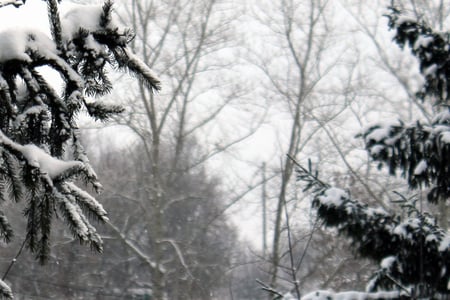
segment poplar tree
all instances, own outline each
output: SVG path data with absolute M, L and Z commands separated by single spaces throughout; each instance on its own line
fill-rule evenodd
M 379 263 L 380 268 L 373 276 L 368 285 L 368 292 L 350 293 L 313 292 L 301 299 L 347 299 L 344 297 L 363 299 L 438 299 L 450 296 L 450 235 L 446 227 L 446 220 L 440 225 L 432 214 L 424 210 L 425 201 L 435 204 L 449 202 L 450 192 L 450 34 L 446 32 L 437 32 L 423 21 L 405 16 L 397 7 L 391 6 L 387 16 L 389 28 L 394 31 L 394 41 L 402 48 L 408 48 L 418 60 L 425 83 L 416 95 L 423 101 L 429 101 L 435 105 L 436 113 L 431 123 L 419 121 L 411 124 L 400 122 L 384 122 L 370 127 L 360 135 L 372 159 L 388 169 L 390 175 L 404 177 L 411 191 L 417 193 L 416 197 L 400 196 L 403 210 L 403 214 L 390 213 L 383 210 L 372 208 L 355 199 L 349 192 L 332 186 L 320 180 L 317 173 L 310 166 L 306 168 L 298 166 L 298 179 L 305 184 L 305 190 L 312 192 L 313 196 L 312 206 L 316 208 L 318 217 L 326 226 L 335 228 L 342 234 L 351 239 L 356 253 Z M 427 195 L 422 199 L 421 194 Z
M 36 30 L 17 29 L 0 32 L 0 201 L 24 202 L 25 206 L 24 216 L 27 223 L 24 244 L 42 264 L 49 258 L 52 221 L 56 218 L 63 219 L 74 236 L 83 244 L 88 244 L 97 251 L 102 251 L 102 239 L 90 221 L 95 220 L 104 222 L 108 220 L 106 211 L 97 200 L 77 184 L 81 182 L 99 193 L 102 188 L 83 148 L 77 124 L 80 113 L 85 112 L 93 119 L 105 121 L 122 111 L 122 107 L 102 103 L 98 98 L 110 92 L 113 86 L 106 72 L 111 69 L 128 71 L 140 80 L 153 92 L 160 88 L 160 82 L 150 69 L 129 50 L 128 45 L 133 38 L 132 32 L 117 25 L 113 17 L 113 3 L 108 0 L 101 6 L 77 5 L 61 16 L 59 10 L 59 0 L 47 0 L 51 37 Z M 7 219 L 4 210 L 0 208 L 0 236 L 6 243 L 12 240 L 14 231 Z M 63 83 L 61 88 L 50 81 L 41 69 L 45 66 L 59 73 Z M 0 280 L 0 297 L 12 299 L 11 288 Z M 0 7 L 10 4 L 18 7 L 26 1 L 1 1 Z

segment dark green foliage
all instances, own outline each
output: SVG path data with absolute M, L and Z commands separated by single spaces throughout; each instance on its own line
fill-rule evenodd
M 389 20 L 389 28 L 396 31 L 394 39 L 397 44 L 402 48 L 408 46 L 413 54 L 419 60 L 421 73 L 423 74 L 426 80 L 424 85 L 421 91 L 416 95 L 424 101 L 427 97 L 438 104 L 446 104 L 450 97 L 450 87 L 447 80 L 450 76 L 450 62 L 449 33 L 440 32 L 436 32 L 430 27 L 425 22 L 402 16 L 401 11 L 394 7 L 390 7 L 390 12 L 387 16 Z
M 101 103 L 97 102 L 93 102 L 95 103 L 86 103 L 86 107 L 90 116 L 97 120 L 102 121 L 107 121 L 113 116 L 122 113 L 124 110 L 124 108 L 120 106 L 109 105 L 105 105 Z
M 412 189 L 418 189 L 422 187 L 431 187 L 427 193 L 429 202 L 436 203 L 440 200 L 445 201 L 450 197 L 450 191 L 447 186 L 450 186 L 450 140 L 447 140 L 447 134 L 450 138 L 450 113 L 445 111 L 436 116 L 434 121 L 431 125 L 427 125 L 417 122 L 415 124 L 407 125 L 401 123 L 397 125 L 377 125 L 370 128 L 362 134 L 366 145 L 366 149 L 374 160 L 380 162 L 380 166 L 385 165 L 387 166 L 391 175 L 396 175 L 398 171 L 402 176 L 406 178 L 409 185 Z
M 100 17 L 100 21 L 99 25 L 103 28 L 106 28 L 111 21 L 111 18 L 113 10 L 113 2 L 109 0 L 106 0 L 103 6 L 103 11 Z
M 10 242 L 12 237 L 14 236 L 13 231 L 6 217 L 2 211 L 0 211 L 0 236 L 6 243 Z
M 62 38 L 62 32 L 61 23 L 59 17 L 58 5 L 56 0 L 47 0 L 48 11 L 49 15 L 50 26 L 54 41 L 58 50 L 62 50 L 63 45 Z M 58 3 L 60 2 L 59 0 Z
M 11 49 L 17 49 L 17 53 L 4 53 L 0 62 L 0 200 L 17 202 L 23 200 L 25 207 L 24 214 L 27 220 L 26 245 L 42 264 L 49 258 L 52 221 L 55 216 L 63 216 L 73 234 L 83 243 L 89 243 L 96 251 L 102 251 L 102 240 L 89 220 L 107 221 L 105 209 L 92 197 L 74 184 L 79 178 L 99 192 L 101 187 L 79 140 L 76 119 L 80 112 L 87 111 L 93 119 L 105 121 L 124 110 L 120 107 L 97 102 L 95 98 L 109 93 L 113 86 L 107 75 L 107 66 L 125 68 L 134 73 L 141 73 L 140 79 L 153 89 L 159 89 L 159 82 L 146 65 L 139 61 L 126 47 L 133 37 L 129 30 L 118 28 L 112 23 L 113 4 L 110 0 L 98 9 L 98 25 L 73 24 L 78 18 L 68 18 L 72 23 L 65 24 L 66 18 L 60 18 L 58 6 L 59 1 L 49 0 L 47 2 L 52 39 L 37 31 L 29 30 L 16 30 L 8 34 L 17 35 L 16 39 L 22 47 L 11 45 Z M 64 84 L 62 94 L 58 93 L 40 72 L 40 66 L 47 66 L 60 74 Z M 7 241 L 11 239 L 13 232 L 4 214 L 0 210 L 0 237 Z M 69 13 L 82 14 L 85 7 L 79 6 Z
M 380 263 L 380 268 L 374 275 L 369 287 L 369 291 L 386 290 L 401 290 L 411 297 L 431 298 L 450 295 L 448 287 L 450 280 L 450 238 L 448 232 L 439 227 L 434 218 L 416 207 L 417 199 L 408 199 L 400 194 L 404 216 L 388 213 L 383 210 L 374 209 L 353 199 L 346 191 L 334 188 L 318 179 L 318 175 L 309 167 L 308 169 L 298 166 L 298 180 L 305 182 L 305 189 L 313 193 L 313 205 L 317 210 L 318 216 L 326 226 L 335 228 L 342 234 L 351 239 L 356 253 Z M 391 7 L 389 16 L 389 27 L 395 30 L 395 40 L 400 47 L 408 46 L 414 56 L 418 58 L 421 72 L 425 79 L 424 86 L 417 95 L 421 100 L 429 100 L 443 107 L 442 111 L 435 116 L 431 124 L 420 122 L 406 125 L 401 121 L 395 124 L 379 124 L 371 127 L 358 137 L 364 138 L 366 148 L 373 160 L 378 161 L 380 167 L 387 166 L 390 175 L 395 176 L 400 175 L 405 178 L 411 190 L 425 191 L 429 202 L 449 201 L 450 195 L 450 112 L 447 105 L 450 95 L 450 88 L 447 82 L 450 78 L 450 46 L 448 33 L 436 33 L 423 22 L 402 16 L 398 9 Z
M 351 238 L 356 254 L 372 259 L 381 264 L 381 268 L 374 276 L 371 286 L 372 291 L 383 289 L 398 289 L 397 282 L 407 287 L 422 284 L 432 293 L 448 293 L 447 286 L 450 275 L 450 249 L 446 248 L 446 233 L 435 224 L 435 220 L 431 216 L 421 213 L 411 205 L 408 217 L 403 219 L 399 216 L 387 213 L 382 210 L 373 209 L 362 203 L 352 199 L 348 192 L 334 188 L 322 182 L 308 170 L 299 166 L 297 173 L 299 179 L 306 182 L 314 194 L 313 205 L 317 210 L 318 216 L 323 221 L 325 226 L 338 228 L 339 233 Z M 382 263 L 386 258 L 391 264 Z
M 145 66 L 140 60 L 126 49 L 118 48 L 113 51 L 113 54 L 117 62 L 120 69 L 124 69 L 129 71 L 133 75 L 137 77 L 141 82 L 143 82 L 146 87 L 152 91 L 156 91 L 160 89 L 160 82 L 154 76 Z
M 24 193 L 22 181 L 22 169 L 17 158 L 6 151 L 1 151 L 2 157 L 0 171 L 2 175 L 1 195 L 3 200 L 8 199 L 18 203 L 24 196 Z

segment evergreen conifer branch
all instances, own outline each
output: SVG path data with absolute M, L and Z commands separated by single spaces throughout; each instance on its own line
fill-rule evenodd
M 397 175 L 398 170 L 402 176 L 406 178 L 409 185 L 412 189 L 418 189 L 424 187 L 431 188 L 427 193 L 427 200 L 435 204 L 439 201 L 446 201 L 450 196 L 450 192 L 448 188 L 450 185 L 450 171 L 448 167 L 450 164 L 450 113 L 446 110 L 439 114 L 435 117 L 432 124 L 428 125 L 418 122 L 408 125 L 402 123 L 395 125 L 376 125 L 369 128 L 361 135 L 364 139 L 366 148 L 373 160 L 378 161 L 380 167 L 387 165 L 390 175 Z
M 116 105 L 107 105 L 102 103 L 96 102 L 92 103 L 87 103 L 85 104 L 89 114 L 92 117 L 96 120 L 105 122 L 109 120 L 114 116 L 123 112 L 124 108 L 120 106 Z
M 24 211 L 24 215 L 27 219 L 26 242 L 26 246 L 31 252 L 35 254 L 39 252 L 39 235 L 41 231 L 40 224 L 40 220 L 39 203 L 42 197 L 41 186 L 37 185 L 35 186 L 30 186 L 28 200 L 28 202 Z M 40 182 L 39 178 L 34 179 L 26 178 L 31 181 L 37 180 L 39 182 Z M 30 174 L 26 177 L 32 177 L 32 174 Z M 27 184 L 28 186 L 31 184 Z
M 2 280 L 0 280 L 0 299 L 12 299 L 14 298 L 13 295 L 11 288 Z
M 3 175 L 4 185 L 0 186 L 3 188 L 1 192 L 2 196 L 14 202 L 18 202 L 24 198 L 25 194 L 22 179 L 22 170 L 16 157 L 7 151 L 3 150 L 1 153 L 1 165 L 3 166 L 0 170 Z
M 62 37 L 62 32 L 60 16 L 58 8 L 58 4 L 56 0 L 47 0 L 48 11 L 49 17 L 50 29 L 57 48 L 61 53 L 63 55 L 64 55 L 63 50 L 64 52 Z
M 71 231 L 81 242 L 90 244 L 93 249 L 99 251 L 103 249 L 101 237 L 90 223 L 91 219 L 104 222 L 108 220 L 106 212 L 97 200 L 72 182 L 80 178 L 100 192 L 102 187 L 80 142 L 76 116 L 82 111 L 87 111 L 92 118 L 105 121 L 124 110 L 120 107 L 97 102 L 97 99 L 86 99 L 105 95 L 111 91 L 113 85 L 107 75 L 107 66 L 122 68 L 136 74 L 138 78 L 147 82 L 152 92 L 160 88 L 159 81 L 149 68 L 130 52 L 127 45 L 133 36 L 130 30 L 117 27 L 112 17 L 113 1 L 106 1 L 101 8 L 79 6 L 71 9 L 63 19 L 59 14 L 58 0 L 47 0 L 51 39 L 39 31 L 18 29 L 0 34 L 16 36 L 8 52 L 2 52 L 0 63 L 0 200 L 26 201 L 24 214 L 27 220 L 26 246 L 42 264 L 49 258 L 52 220 L 59 212 L 65 219 Z M 38 67 L 48 66 L 61 75 L 63 82 L 63 94 L 58 93 L 50 82 L 40 72 Z M 0 237 L 7 241 L 11 239 L 13 232 L 5 216 L 0 210 Z M 97 18 L 97 23 L 82 24 L 87 10 Z M 10 290 L 0 281 L 0 293 L 9 297 Z M 18 5 L 20 1 L 0 1 L 0 6 L 11 4 Z M 117 56 L 118 51 L 124 56 Z M 65 159 L 72 156 L 73 160 Z
M 12 5 L 16 7 L 16 8 L 22 6 L 24 3 L 25 5 L 26 0 L 0 0 L 0 8 L 5 6 Z
M 112 20 L 113 4 L 113 2 L 109 0 L 106 0 L 102 8 L 102 13 L 100 17 L 100 21 L 99 25 L 103 28 L 107 28 L 110 24 Z
M 82 190 L 74 184 L 70 182 L 64 182 L 60 188 L 62 193 L 68 196 L 72 196 L 76 203 L 80 206 L 84 213 L 90 217 L 99 221 L 105 222 L 109 221 L 108 220 L 107 214 L 102 205 L 93 197 L 86 192 Z
M 117 27 L 112 19 L 113 3 L 108 1 L 96 10 L 98 25 L 75 23 L 83 20 L 85 6 L 80 6 L 70 11 L 68 17 L 60 18 L 58 0 L 47 0 L 51 37 L 33 30 L 16 30 L 11 33 L 0 33 L 15 35 L 16 44 L 9 45 L 11 51 L 3 53 L 0 64 L 0 192 L 2 200 L 26 200 L 24 213 L 27 220 L 26 245 L 42 264 L 49 258 L 52 219 L 58 211 L 63 215 L 71 231 L 81 242 L 90 244 L 93 249 L 102 251 L 102 240 L 90 222 L 90 218 L 104 222 L 108 220 L 106 212 L 97 200 L 71 182 L 80 178 L 100 192 L 102 188 L 79 140 L 76 122 L 76 116 L 85 109 L 93 119 L 104 121 L 123 111 L 121 107 L 99 103 L 85 98 L 102 96 L 110 92 L 113 86 L 106 73 L 107 66 L 120 67 L 137 74 L 140 79 L 146 81 L 152 91 L 159 89 L 159 81 L 149 68 L 132 55 L 126 46 L 132 38 L 131 31 Z M 61 96 L 37 68 L 42 66 L 48 66 L 60 74 L 64 84 Z M 7 241 L 11 239 L 13 232 L 5 216 L 0 212 L 0 237 Z M 0 293 L 10 298 L 10 289 L 1 281 Z M 0 1 L 0 6 L 21 3 Z M 65 158 L 66 152 L 74 158 L 68 162 Z M 114 54 L 119 51 L 126 55 L 118 57 Z
M 412 189 L 418 189 L 422 187 L 430 187 L 427 196 L 428 201 L 435 203 L 439 201 L 446 201 L 450 196 L 450 192 L 447 187 L 450 186 L 450 171 L 448 167 L 450 163 L 450 127 L 449 122 L 450 113 L 446 111 L 437 116 L 434 123 L 430 125 L 424 125 L 419 122 L 409 125 L 400 124 L 398 125 L 376 125 L 371 127 L 361 135 L 364 139 L 366 148 L 373 160 L 378 161 L 380 166 L 387 165 L 390 175 L 397 175 L 397 171 L 406 178 L 409 185 Z
M 0 75 L 0 98 L 2 101 L 1 103 L 2 113 L 0 117 L 3 120 L 0 124 L 1 128 L 7 128 L 8 124 L 8 119 L 10 118 L 14 118 L 16 113 L 12 100 L 10 96 L 9 86 L 6 80 Z
M 12 228 L 7 218 L 4 214 L 3 211 L 0 211 L 0 236 L 6 243 L 10 242 L 14 235 L 13 229 Z
M 154 92 L 160 90 L 161 84 L 159 80 L 155 74 L 140 60 L 132 53 L 128 49 L 119 47 L 113 51 L 114 56 L 118 64 L 119 68 L 128 70 L 132 74 L 136 76 L 147 88 Z
M 39 202 L 38 210 L 40 214 L 39 219 L 40 234 L 36 256 L 36 257 L 41 264 L 45 264 L 47 262 L 50 252 L 50 235 L 54 209 L 54 202 L 51 196 L 45 193 Z
M 450 76 L 450 47 L 449 33 L 436 32 L 427 24 L 423 20 L 419 20 L 403 15 L 401 11 L 394 6 L 389 6 L 390 13 L 386 15 L 389 21 L 388 25 L 390 29 L 395 30 L 395 34 L 394 41 L 402 48 L 408 46 L 413 54 L 418 59 L 420 66 L 420 71 L 425 78 L 425 83 L 421 91 L 417 92 L 418 97 L 424 101 L 426 97 L 438 104 L 446 104 L 450 99 L 450 86 L 447 81 Z
M 333 227 L 352 240 L 355 251 L 360 255 L 373 260 L 380 264 L 380 269 L 375 275 L 371 283 L 372 291 L 397 288 L 396 281 L 403 286 L 412 287 L 424 284 L 431 293 L 448 293 L 447 287 L 450 276 L 450 238 L 448 234 L 436 225 L 436 221 L 428 215 L 415 211 L 415 215 L 411 215 L 403 220 L 400 216 L 388 213 L 381 209 L 374 209 L 353 199 L 348 192 L 320 181 L 311 168 L 305 168 L 297 164 L 297 180 L 305 182 L 306 190 L 311 192 L 313 196 L 312 206 L 316 208 L 318 216 L 327 227 Z M 424 250 L 422 255 L 418 250 L 421 246 Z M 423 273 L 423 283 L 419 275 Z

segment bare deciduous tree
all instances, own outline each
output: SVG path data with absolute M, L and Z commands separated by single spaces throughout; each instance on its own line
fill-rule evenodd
M 313 124 L 308 116 L 316 106 L 313 100 L 319 84 L 336 65 L 335 57 L 331 57 L 329 61 L 322 60 L 330 43 L 329 37 L 330 33 L 328 14 L 328 1 L 283 1 L 270 9 L 271 13 L 275 10 L 276 14 L 265 14 L 261 5 L 257 13 L 259 20 L 268 27 L 270 33 L 269 46 L 265 49 L 266 53 L 255 53 L 255 63 L 264 73 L 271 87 L 266 91 L 274 98 L 283 102 L 291 121 L 287 143 L 287 148 L 282 146 L 283 152 L 294 158 L 306 146 L 312 137 L 321 127 Z M 271 257 L 271 286 L 275 288 L 277 279 L 281 256 L 280 249 L 281 236 L 284 228 L 284 209 L 290 199 L 289 190 L 294 165 L 290 159 L 284 157 L 279 174 L 280 178 L 277 200 L 274 232 Z M 299 18 L 301 10 L 303 17 Z M 305 129 L 308 123 L 309 128 Z
M 168 218 L 169 212 L 193 201 L 198 204 L 215 200 L 201 195 L 201 189 L 194 192 L 176 195 L 173 191 L 181 191 L 177 186 L 185 179 L 202 170 L 208 161 L 217 155 L 225 152 L 254 133 L 259 124 L 258 120 L 248 122 L 246 127 L 228 122 L 224 116 L 233 119 L 232 114 L 245 92 L 233 70 L 234 62 L 231 54 L 236 42 L 231 43 L 233 32 L 233 14 L 227 1 L 132 1 L 121 6 L 133 25 L 136 36 L 132 44 L 133 49 L 158 73 L 162 74 L 163 89 L 159 95 L 153 95 L 142 85 L 119 94 L 127 103 L 128 111 L 116 122 L 133 131 L 143 152 L 137 167 L 147 166 L 136 186 L 141 191 L 136 198 L 143 210 L 142 222 L 146 223 L 149 238 L 143 243 L 136 241 L 118 226 L 110 225 L 129 248 L 144 261 L 151 272 L 152 291 L 156 299 L 166 298 L 168 285 L 173 284 L 172 276 L 180 276 L 191 283 L 191 292 L 199 297 L 209 298 L 208 288 L 201 289 L 194 271 L 197 262 L 188 260 L 195 248 L 185 246 L 172 230 L 171 226 L 186 226 Z M 205 235 L 223 219 L 220 215 L 225 209 L 210 212 L 211 219 L 204 219 Z M 195 211 L 184 210 L 188 218 L 197 218 Z M 181 268 L 182 272 L 178 275 L 171 274 Z M 226 127 L 226 134 L 220 127 Z M 173 257 L 168 262 L 168 255 Z M 194 235 L 193 240 L 198 241 Z

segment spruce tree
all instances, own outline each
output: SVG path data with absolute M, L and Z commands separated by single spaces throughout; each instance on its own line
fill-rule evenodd
M 110 68 L 128 71 L 136 76 L 152 91 L 160 89 L 160 82 L 150 69 L 131 52 L 127 45 L 133 38 L 133 33 L 116 25 L 113 19 L 113 3 L 108 0 L 101 6 L 75 6 L 61 18 L 58 0 L 47 0 L 51 37 L 35 30 L 14 30 L 0 32 L 0 201 L 25 202 L 24 214 L 27 223 L 25 245 L 44 264 L 49 257 L 52 220 L 57 217 L 64 219 L 73 235 L 83 244 L 88 244 L 97 251 L 102 251 L 102 240 L 90 220 L 107 221 L 107 213 L 96 199 L 76 184 L 81 181 L 99 193 L 102 188 L 80 142 L 80 133 L 77 127 L 77 116 L 84 111 L 93 119 L 103 121 L 122 111 L 121 107 L 102 103 L 98 98 L 111 91 L 112 84 L 106 73 Z M 14 232 L 5 215 L 4 211 L 0 210 L 0 235 L 6 243 L 13 238 Z M 59 73 L 63 83 L 61 92 L 41 71 L 44 65 Z M 12 298 L 11 289 L 0 279 L 0 298 Z M 18 6 L 26 1 L 2 1 L 1 6 L 11 4 Z
M 359 297 L 363 299 L 418 299 L 437 299 L 450 296 L 450 233 L 438 225 L 435 217 L 422 209 L 420 196 L 415 199 L 401 195 L 406 217 L 379 209 L 375 209 L 354 199 L 347 191 L 332 186 L 320 180 L 317 173 L 310 167 L 306 168 L 298 165 L 298 179 L 305 184 L 305 190 L 312 192 L 313 196 L 312 206 L 316 208 L 318 216 L 326 226 L 336 228 L 342 234 L 350 238 L 357 254 L 374 260 L 381 266 L 368 285 L 368 293 L 342 293 L 339 297 Z M 423 21 L 404 16 L 400 10 L 395 7 L 390 7 L 388 17 L 390 29 L 394 31 L 394 41 L 402 48 L 407 47 L 418 60 L 424 80 L 423 86 L 417 94 L 417 98 L 434 103 L 437 113 L 431 123 L 419 121 L 411 124 L 400 122 L 396 124 L 380 124 L 370 127 L 359 136 L 364 139 L 367 150 L 374 161 L 378 162 L 380 167 L 386 166 L 390 175 L 405 177 L 411 192 L 423 192 L 427 195 L 425 200 L 435 204 L 441 201 L 449 202 L 450 192 L 450 33 L 436 32 Z M 313 292 L 304 299 L 333 299 L 337 294 L 323 292 Z

